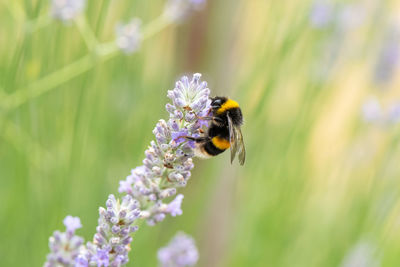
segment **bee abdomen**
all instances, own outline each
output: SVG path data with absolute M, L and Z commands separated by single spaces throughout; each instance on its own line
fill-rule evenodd
M 217 137 L 213 137 L 211 140 L 204 144 L 204 149 L 206 153 L 212 156 L 218 155 L 219 154 L 223 152 L 228 148 L 230 147 L 230 145 L 229 141 L 223 138 L 216 136 Z
M 230 147 L 230 144 L 228 140 L 224 138 L 219 136 L 216 136 L 211 139 L 212 144 L 217 148 L 224 151 Z

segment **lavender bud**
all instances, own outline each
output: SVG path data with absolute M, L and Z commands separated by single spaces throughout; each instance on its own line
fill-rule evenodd
M 168 205 L 166 212 L 170 213 L 172 217 L 173 216 L 174 217 L 178 215 L 181 215 L 182 213 L 181 207 L 182 201 L 184 197 L 182 194 L 178 194 L 175 199 L 170 203 Z
M 176 108 L 172 105 L 169 103 L 167 105 L 166 103 L 166 108 L 167 112 L 170 112 L 168 113 L 173 114 L 175 112 Z
M 167 97 L 171 99 L 172 101 L 175 97 L 174 92 L 173 90 L 168 90 L 167 93 Z M 176 108 L 172 105 L 168 103 L 167 105 L 169 105 L 175 109 Z
M 160 222 L 164 220 L 165 216 L 165 214 L 163 213 L 158 213 L 160 214 L 156 214 L 154 217 L 155 221 Z
M 132 241 L 132 237 L 130 236 L 128 236 L 122 240 L 122 243 L 125 245 L 127 245 L 131 243 Z
M 195 114 L 194 114 L 190 112 L 185 115 L 185 120 L 189 122 L 192 122 L 195 118 Z
M 130 227 L 130 233 L 135 232 L 138 230 L 138 226 L 134 226 Z
M 128 233 L 129 235 L 130 229 L 131 228 L 125 228 L 121 230 L 120 233 L 122 236 L 126 236 Z
M 150 201 L 156 201 L 157 199 L 156 195 L 154 194 L 150 194 L 148 197 Z
M 114 225 L 111 229 L 112 233 L 114 234 L 118 234 L 120 231 L 120 227 L 116 225 Z
M 160 198 L 163 199 L 169 197 L 170 197 L 176 194 L 176 188 L 168 188 L 170 189 L 163 190 L 160 194 Z
M 73 266 L 75 262 L 75 258 L 79 255 L 79 248 L 83 242 L 83 238 L 75 235 L 75 230 L 82 226 L 78 217 L 67 216 L 64 220 L 64 224 L 66 227 L 66 232 L 55 231 L 52 237 L 49 238 L 49 244 L 50 252 L 47 256 L 47 260 L 44 265 L 46 267 L 62 265 Z
M 183 118 L 183 113 L 181 111 L 177 110 L 176 110 L 173 115 L 175 116 L 173 117 L 179 120 Z M 183 107 L 184 103 L 182 106 L 179 107 Z

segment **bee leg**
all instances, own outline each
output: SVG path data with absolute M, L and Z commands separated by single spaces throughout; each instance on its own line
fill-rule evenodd
M 199 137 L 183 136 L 179 136 L 179 137 L 175 139 L 175 141 L 181 139 L 179 138 L 184 138 L 188 140 L 195 141 L 197 143 L 202 143 L 208 141 L 209 141 L 210 138 L 208 137 Z
M 196 118 L 198 119 L 205 120 L 213 120 L 213 117 L 209 116 L 203 116 L 205 117 L 197 116 L 196 114 Z
M 224 123 L 224 120 L 218 117 L 205 116 L 203 117 L 197 116 L 197 119 L 206 120 L 211 120 L 218 124 Z

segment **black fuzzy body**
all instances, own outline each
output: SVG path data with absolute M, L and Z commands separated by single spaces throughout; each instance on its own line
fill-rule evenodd
M 241 110 L 237 103 L 229 99 L 225 97 L 216 97 L 212 99 L 212 117 L 214 118 L 212 121 L 202 145 L 202 150 L 209 156 L 215 156 L 225 151 L 229 146 L 226 147 L 226 143 L 226 142 L 230 143 L 228 116 L 231 118 L 233 125 L 238 126 L 242 125 L 243 121 L 243 118 Z M 219 112 L 224 106 L 225 103 L 233 103 L 233 105 L 230 105 L 225 109 L 221 112 Z M 225 146 L 221 147 L 221 143 L 225 145 Z M 224 141 L 222 142 L 216 142 L 218 141 Z

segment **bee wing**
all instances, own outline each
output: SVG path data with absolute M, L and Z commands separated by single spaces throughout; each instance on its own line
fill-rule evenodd
M 237 138 L 236 142 L 239 149 L 238 154 L 239 154 L 238 156 L 240 165 L 243 165 L 245 161 L 245 153 L 246 155 L 245 148 L 243 138 L 241 131 L 242 130 L 238 127 L 235 127 Z
M 227 114 L 229 130 L 230 142 L 231 161 L 231 163 L 232 163 L 236 155 L 237 151 L 237 135 L 235 127 L 234 127 L 231 119 L 229 115 L 230 114 Z

